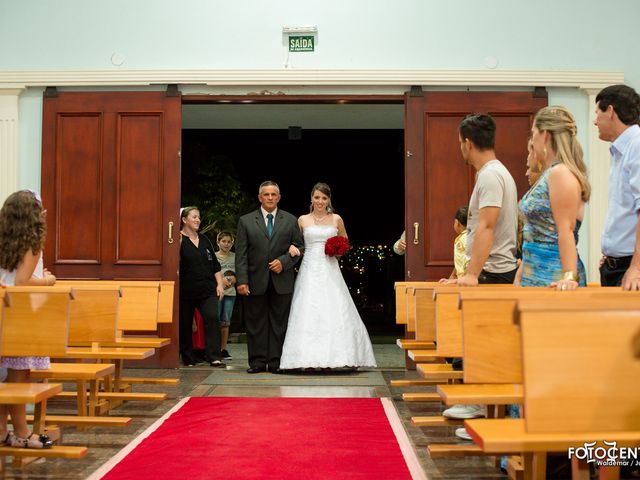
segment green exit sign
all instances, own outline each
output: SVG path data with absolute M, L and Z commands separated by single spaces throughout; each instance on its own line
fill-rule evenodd
M 289 52 L 314 52 L 314 35 L 303 36 L 293 35 L 289 37 Z

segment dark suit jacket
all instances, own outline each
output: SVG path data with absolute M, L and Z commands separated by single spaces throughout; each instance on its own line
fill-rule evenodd
M 293 244 L 303 252 L 304 241 L 295 217 L 279 208 L 276 215 L 272 235 L 269 239 L 262 211 L 259 209 L 241 217 L 238 224 L 236 240 L 236 268 L 237 284 L 248 284 L 251 295 L 263 295 L 267 289 L 270 277 L 278 294 L 287 294 L 293 292 L 294 280 L 293 266 L 300 260 L 300 256 L 291 257 L 288 252 L 289 246 Z M 279 274 L 269 271 L 268 263 L 279 258 L 284 270 Z

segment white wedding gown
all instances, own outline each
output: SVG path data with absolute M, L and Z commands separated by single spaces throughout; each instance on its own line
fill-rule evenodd
M 371 341 L 346 285 L 336 258 L 325 255 L 324 251 L 326 240 L 337 235 L 337 228 L 330 225 L 312 225 L 304 229 L 305 251 L 295 285 L 285 341 L 279 367 L 285 369 L 319 367 L 355 367 L 359 366 L 376 367 Z

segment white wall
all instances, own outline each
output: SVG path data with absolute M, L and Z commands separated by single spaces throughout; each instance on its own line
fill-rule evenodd
M 283 67 L 287 58 L 282 33 L 283 25 L 316 25 L 318 30 L 317 52 L 291 54 L 288 67 L 330 69 L 484 69 L 486 57 L 495 57 L 499 69 L 561 69 L 622 70 L 631 86 L 640 86 L 640 64 L 631 53 L 637 42 L 637 25 L 640 18 L 640 3 L 636 0 L 540 0 L 533 2 L 518 0 L 312 0 L 236 0 L 183 0 L 179 2 L 166 0 L 1 0 L 0 5 L 0 69 L 112 69 L 111 56 L 115 51 L 125 58 L 120 68 L 135 69 L 178 68 L 183 69 L 275 69 Z

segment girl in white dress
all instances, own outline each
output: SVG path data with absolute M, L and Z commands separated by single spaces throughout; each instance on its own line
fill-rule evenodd
M 6 285 L 24 285 L 49 286 L 55 284 L 56 278 L 47 270 L 42 268 L 42 250 L 44 245 L 46 229 L 45 214 L 39 197 L 34 192 L 23 190 L 11 194 L 6 200 L 0 212 L 0 282 Z M 0 442 L 13 447 L 32 448 L 49 448 L 53 443 L 47 436 L 29 432 L 26 419 L 26 409 L 24 404 L 19 405 L 0 405 Z M 19 357 L 13 356 L 0 357 L 0 366 L 7 369 L 7 383 L 29 383 L 30 369 L 46 369 L 50 367 L 48 357 L 28 356 Z M 7 414 L 10 414 L 14 431 L 10 433 L 7 428 Z
M 305 239 L 305 252 L 295 285 L 286 335 L 280 365 L 280 369 L 309 368 L 374 367 L 376 364 L 370 339 L 344 280 L 337 258 L 325 255 L 325 244 L 328 238 L 338 235 L 348 238 L 342 218 L 333 212 L 330 187 L 323 183 L 318 183 L 312 188 L 310 213 L 299 217 L 298 223 Z M 294 255 L 301 253 L 293 246 L 289 252 Z

